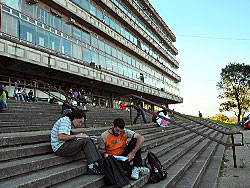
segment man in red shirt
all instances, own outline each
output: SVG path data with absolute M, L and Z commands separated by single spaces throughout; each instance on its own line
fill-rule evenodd
M 125 123 L 123 119 L 119 118 L 118 118 L 113 121 L 112 128 L 102 133 L 100 139 L 98 139 L 99 148 L 102 154 L 106 157 L 110 155 L 117 156 L 124 156 L 128 158 L 126 161 L 119 161 L 124 170 L 128 172 L 132 179 L 139 179 L 139 174 L 144 175 L 148 173 L 149 173 L 149 169 L 144 167 L 142 167 L 141 148 L 145 140 L 143 136 L 135 132 L 125 128 Z M 131 138 L 130 142 L 127 145 L 127 138 Z M 133 165 L 129 164 L 133 161 Z

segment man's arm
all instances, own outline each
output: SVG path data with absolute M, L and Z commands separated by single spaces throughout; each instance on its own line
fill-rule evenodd
M 136 153 L 142 146 L 143 144 L 145 139 L 142 135 L 138 134 L 134 137 L 137 139 L 135 148 L 128 154 L 129 161 L 133 160 Z
M 71 140 L 77 138 L 82 138 L 87 137 L 87 135 L 83 133 L 81 133 L 74 135 L 69 135 L 61 133 L 59 134 L 58 135 L 58 140 L 60 141 L 64 141 Z

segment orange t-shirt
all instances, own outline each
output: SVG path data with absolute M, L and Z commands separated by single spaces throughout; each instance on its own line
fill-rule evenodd
M 109 133 L 109 131 L 108 130 L 103 133 L 102 133 L 101 137 L 98 141 L 99 145 L 99 147 L 101 150 L 105 150 L 107 154 L 112 155 L 121 155 L 125 150 L 126 145 L 127 147 L 127 138 L 131 138 L 136 136 L 136 133 L 133 131 L 126 129 L 124 129 L 124 134 L 120 134 L 117 136 L 112 135 L 114 134 Z

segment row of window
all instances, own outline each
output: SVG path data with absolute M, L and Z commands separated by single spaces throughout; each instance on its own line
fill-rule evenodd
M 5 6 L 2 6 L 1 31 L 21 39 L 24 42 L 44 48 L 55 52 L 59 52 L 62 54 L 75 59 L 89 63 L 92 62 L 107 70 L 139 81 L 144 81 L 145 83 L 158 88 L 163 88 L 164 90 L 174 94 L 179 95 L 178 85 L 171 80 L 165 77 L 148 66 L 128 55 L 114 46 L 88 33 L 87 32 L 69 24 L 64 20 L 59 18 L 51 13 L 49 13 L 39 7 L 37 7 L 35 16 L 39 21 L 21 14 L 16 11 Z M 63 30 L 58 30 L 39 22 L 41 20 L 44 22 L 49 23 L 54 27 L 60 28 Z M 141 76 L 143 76 L 143 80 L 142 80 Z
M 163 58 L 157 53 L 153 50 L 147 45 L 137 39 L 131 32 L 126 29 L 118 22 L 106 13 L 105 13 L 100 9 L 90 0 L 72 0 L 76 3 L 99 19 L 103 21 L 113 29 L 132 42 L 150 55 L 159 61 L 164 65 L 177 74 L 177 70 L 172 66 Z M 140 27 L 150 36 L 156 41 L 167 51 L 169 50 L 164 46 L 162 44 L 159 40 L 159 39 L 154 36 L 144 25 L 132 14 L 127 10 L 128 9 L 116 0 L 113 0 L 116 5 L 126 14 Z M 175 56 L 170 53 L 172 57 L 176 58 L 175 57 Z

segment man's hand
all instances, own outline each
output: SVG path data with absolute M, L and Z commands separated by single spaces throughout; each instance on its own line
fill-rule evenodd
M 105 159 L 107 157 L 110 156 L 106 153 L 103 154 Z
M 75 135 L 77 138 L 82 138 L 87 137 L 87 135 L 83 133 L 80 133 Z
M 128 160 L 129 162 L 133 160 L 135 156 L 136 155 L 132 152 L 130 152 L 127 157 L 128 157 Z

